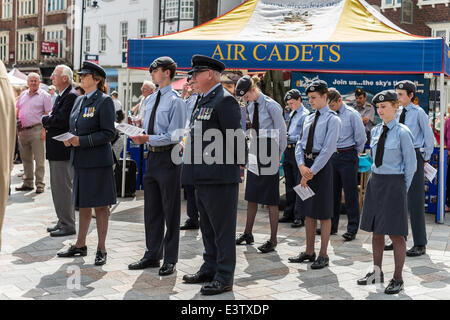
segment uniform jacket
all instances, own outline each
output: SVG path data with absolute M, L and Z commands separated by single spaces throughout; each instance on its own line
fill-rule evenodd
M 85 100 L 86 96 L 81 96 L 76 99 L 70 118 L 70 132 L 75 135 L 79 136 L 80 146 L 71 148 L 70 163 L 76 168 L 90 168 L 110 166 L 113 165 L 113 158 L 111 146 L 111 142 L 115 136 L 115 128 L 114 124 L 115 118 L 115 110 L 113 101 L 109 96 L 97 90 L 91 97 Z
M 241 139 L 244 140 L 244 133 L 240 125 L 241 115 L 240 107 L 236 99 L 220 85 L 206 96 L 201 99 L 198 104 L 194 127 L 201 122 L 202 126 L 202 136 L 204 136 L 205 131 L 209 129 L 218 129 L 222 133 L 223 141 L 223 164 L 215 163 L 207 164 L 203 157 L 200 164 L 194 164 L 194 155 L 204 154 L 212 151 L 207 148 L 214 141 L 202 141 L 201 146 L 201 151 L 195 149 L 194 139 L 195 129 L 191 127 L 190 136 L 186 143 L 185 156 L 182 173 L 182 184 L 186 185 L 191 184 L 219 184 L 240 183 L 240 173 L 239 164 L 245 164 L 245 151 L 239 153 L 242 159 L 238 159 L 237 145 L 236 140 L 232 141 L 225 138 L 227 129 L 240 130 Z M 231 164 L 227 164 L 227 156 L 232 159 Z M 234 148 L 230 145 L 234 142 Z M 191 158 L 190 162 L 186 157 Z
M 70 148 L 65 147 L 63 142 L 58 141 L 52 138 L 58 135 L 63 134 L 69 131 L 69 119 L 75 101 L 78 96 L 77 92 L 70 86 L 65 90 L 60 98 L 56 100 L 51 112 L 50 115 L 42 117 L 42 123 L 46 131 L 46 158 L 51 161 L 66 161 L 70 159 Z

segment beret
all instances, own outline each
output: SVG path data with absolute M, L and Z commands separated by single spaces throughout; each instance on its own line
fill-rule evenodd
M 104 78 L 106 78 L 106 73 L 104 69 L 100 66 L 92 62 L 88 61 L 84 61 L 82 67 L 82 68 L 78 73 L 79 75 L 86 74 L 97 74 L 103 77 Z
M 301 96 L 300 91 L 296 89 L 290 89 L 286 94 L 284 98 L 284 101 L 287 102 L 288 100 L 295 99 L 299 99 Z
M 219 72 L 223 72 L 225 69 L 225 65 L 220 61 L 207 56 L 201 55 L 194 55 L 191 60 L 191 67 L 192 69 L 188 71 L 188 74 L 192 74 L 201 70 L 214 70 Z
M 252 85 L 252 81 L 249 75 L 244 75 L 246 76 L 241 77 L 238 81 L 235 88 L 235 94 L 237 97 L 241 97 L 245 95 L 250 89 Z
M 167 67 L 173 64 L 175 64 L 175 61 L 171 58 L 167 56 L 161 56 L 163 57 L 159 57 L 153 61 L 150 65 L 149 70 L 149 72 L 151 72 L 159 67 Z
M 326 82 L 322 80 L 317 80 L 307 86 L 305 93 L 306 91 L 306 95 L 307 94 L 311 92 L 320 91 L 324 89 L 328 89 L 328 86 Z
M 385 90 L 378 93 L 373 97 L 372 102 L 374 104 L 387 101 L 394 101 L 398 100 L 397 93 L 393 90 Z
M 395 85 L 395 89 L 398 89 L 410 91 L 415 93 L 416 91 L 416 86 L 412 81 L 406 80 L 404 80 L 399 82 Z
M 355 91 L 355 96 L 365 95 L 366 93 L 364 89 L 362 88 L 357 88 Z

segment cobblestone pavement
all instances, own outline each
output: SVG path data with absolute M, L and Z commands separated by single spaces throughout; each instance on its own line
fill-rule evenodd
M 362 231 L 358 233 L 356 240 L 346 243 L 341 236 L 345 231 L 346 219 L 342 218 L 338 234 L 331 236 L 329 248 L 330 267 L 320 270 L 310 270 L 310 264 L 290 264 L 287 257 L 296 255 L 305 248 L 305 228 L 292 229 L 289 224 L 279 224 L 279 243 L 275 252 L 262 254 L 255 248 L 269 238 L 269 225 L 267 209 L 260 209 L 254 228 L 255 244 L 251 246 L 238 246 L 234 291 L 216 296 L 206 297 L 199 294 L 200 285 L 187 285 L 182 282 L 183 274 L 196 272 L 201 264 L 203 248 L 200 231 L 181 231 L 180 244 L 180 256 L 176 273 L 167 277 L 158 277 L 158 268 L 135 271 L 128 270 L 126 265 L 141 258 L 145 249 L 143 217 L 143 193 L 139 191 L 136 199 L 119 199 L 119 204 L 113 207 L 107 240 L 108 260 L 106 265 L 99 267 L 93 266 L 97 237 L 94 218 L 88 237 L 88 256 L 75 258 L 57 258 L 55 253 L 76 240 L 75 236 L 60 238 L 49 238 L 46 228 L 56 222 L 47 175 L 47 185 L 43 194 L 17 192 L 13 189 L 22 182 L 18 175 L 22 166 L 16 165 L 13 173 L 12 192 L 6 211 L 0 257 L 0 299 L 195 299 L 347 299 L 450 299 L 450 227 L 448 222 L 444 225 L 434 224 L 434 215 L 427 215 L 427 232 L 429 239 L 426 255 L 415 258 L 406 258 L 404 270 L 405 290 L 398 295 L 390 296 L 384 294 L 384 285 L 356 286 L 356 280 L 365 275 L 372 265 L 371 244 L 371 235 Z M 245 224 L 246 204 L 243 198 L 244 184 L 241 185 L 238 219 L 238 232 L 242 231 Z M 383 265 L 386 281 L 392 277 L 394 266 L 392 251 L 385 253 Z M 73 270 L 80 270 L 81 280 L 79 288 L 71 286 Z M 186 201 L 182 202 L 182 212 L 185 212 Z M 411 235 L 408 240 L 408 249 L 412 244 Z M 316 251 L 321 243 L 317 236 Z M 182 213 L 182 223 L 187 218 Z

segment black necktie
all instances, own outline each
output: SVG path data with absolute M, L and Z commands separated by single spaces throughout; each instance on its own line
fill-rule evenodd
M 403 107 L 403 109 L 400 116 L 399 123 L 405 124 L 403 123 L 405 123 L 406 111 L 407 113 L 406 107 Z
M 382 165 L 384 152 L 384 147 L 387 134 L 387 133 L 389 129 L 385 124 L 383 127 L 383 131 L 378 141 L 377 147 L 376 151 L 375 162 L 376 167 L 380 167 Z
M 149 124 L 147 132 L 148 135 L 153 135 L 154 133 L 154 126 L 156 114 L 157 107 L 158 107 L 161 95 L 161 91 L 159 90 L 157 94 L 157 97 L 151 113 Z
M 197 114 L 197 109 L 199 102 L 201 98 L 201 96 L 199 93 L 198 96 L 197 96 L 195 104 L 191 114 L 189 127 L 191 127 L 194 121 L 195 117 Z
M 252 127 L 255 131 L 256 130 L 257 135 L 258 135 L 259 127 L 259 106 L 258 102 L 254 102 L 254 109 L 252 123 Z
M 312 153 L 314 137 L 315 128 L 319 117 L 320 116 L 320 112 L 317 110 L 315 114 L 315 117 L 311 126 L 309 130 L 306 147 L 306 154 L 310 154 Z
M 288 132 L 291 124 L 292 119 L 293 119 L 297 112 L 297 110 L 295 110 L 289 120 L 287 126 L 287 130 Z
M 55 104 L 56 106 L 59 102 L 61 98 L 61 97 L 59 94 L 55 100 L 54 106 Z

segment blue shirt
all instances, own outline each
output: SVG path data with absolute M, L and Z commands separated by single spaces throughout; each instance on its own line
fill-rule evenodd
M 190 123 L 190 119 L 195 106 L 195 104 L 199 95 L 200 94 L 194 93 L 190 95 L 188 99 L 185 100 L 186 108 L 186 124 L 185 126 L 187 129 Z
M 434 148 L 434 137 L 433 132 L 429 124 L 429 119 L 427 115 L 421 107 L 417 106 L 411 103 L 406 107 L 405 124 L 411 132 L 413 136 L 413 140 L 414 148 L 419 148 L 422 153 L 423 157 L 425 161 L 429 161 L 433 152 Z M 400 107 L 396 115 L 396 120 L 399 121 L 401 113 L 404 107 Z
M 341 129 L 339 137 L 337 143 L 337 148 L 340 149 L 348 148 L 354 145 L 358 153 L 361 153 L 364 149 L 367 137 L 361 115 L 355 109 L 350 107 L 345 104 L 341 104 L 343 105 L 337 110 L 337 114 L 341 122 Z
M 183 136 L 186 117 L 186 108 L 185 104 L 176 91 L 172 89 L 172 84 L 157 90 L 146 100 L 145 109 L 144 129 L 148 130 L 152 110 L 155 104 L 158 92 L 160 91 L 161 93 L 160 101 L 156 111 L 154 129 L 154 134 L 149 136 L 149 145 L 154 146 L 164 146 L 177 143 L 180 141 Z
M 291 112 L 288 119 L 292 118 L 290 125 L 288 132 L 288 144 L 296 143 L 298 141 L 303 123 L 306 117 L 310 112 L 302 105 L 295 111 L 297 111 L 293 117 L 291 115 L 295 112 L 293 111 Z
M 404 174 L 406 190 L 408 190 L 417 167 L 417 163 L 416 156 L 412 140 L 414 139 L 411 132 L 405 125 L 398 123 L 395 119 L 387 123 L 388 129 L 386 137 L 382 165 L 377 168 L 374 163 L 372 164 L 371 171 L 377 174 Z M 383 131 L 383 122 L 374 127 L 371 132 L 371 140 L 370 142 L 372 158 L 375 158 L 378 141 Z
M 95 93 L 98 89 L 95 89 L 94 91 L 86 95 L 85 93 L 84 97 L 87 97 L 87 99 L 91 98 Z
M 267 137 L 274 138 L 278 139 L 279 147 L 279 155 L 283 154 L 284 150 L 285 150 L 287 145 L 287 141 L 286 137 L 287 133 L 285 121 L 283 115 L 283 111 L 280 105 L 275 101 L 269 97 L 261 93 L 260 94 L 256 101 L 258 104 L 259 126 L 259 137 Z M 250 121 L 253 122 L 254 107 L 254 103 L 253 101 L 248 104 L 247 110 L 248 109 Z M 275 134 L 270 130 L 274 129 L 279 133 Z
M 341 121 L 334 111 L 331 110 L 328 105 L 318 111 L 317 112 L 321 112 L 316 124 L 313 142 L 313 146 L 312 153 L 319 153 L 310 169 L 315 176 L 326 164 L 336 150 L 337 141 L 340 133 Z M 305 164 L 304 159 L 304 151 L 306 147 L 309 131 L 315 117 L 315 112 L 305 117 L 303 125 L 302 134 L 296 145 L 295 154 L 298 166 Z

